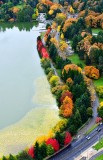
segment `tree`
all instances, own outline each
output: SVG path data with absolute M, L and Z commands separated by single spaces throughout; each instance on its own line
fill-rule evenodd
M 103 118 L 103 102 L 101 102 L 99 107 L 97 109 L 99 117 Z
M 72 139 L 71 135 L 68 131 L 66 132 L 65 132 L 64 145 L 67 145 L 71 143 Z
M 87 113 L 88 117 L 92 117 L 93 113 L 93 111 L 91 107 L 88 107 L 87 109 Z
M 52 146 L 51 145 L 47 145 L 47 155 L 52 155 L 54 152 L 54 150 Z
M 72 115 L 73 103 L 72 99 L 67 96 L 66 96 L 63 101 L 63 103 L 60 108 L 60 115 L 62 115 L 64 117 L 70 117 Z
M 62 94 L 61 98 L 60 96 L 60 101 L 62 104 L 66 96 L 72 99 L 73 99 L 73 97 L 72 93 L 68 91 L 64 91 Z
M 81 105 L 80 108 L 78 108 L 79 111 L 81 116 L 82 122 L 83 123 L 85 123 L 88 119 L 88 117 L 86 109 L 84 105 Z
M 54 75 L 50 78 L 50 80 L 49 81 L 52 87 L 55 87 L 59 82 L 59 77 Z
M 24 6 L 25 7 L 21 10 L 19 10 L 17 17 L 17 21 L 22 22 L 26 22 L 31 21 L 32 17 L 32 16 L 34 12 L 33 8 L 29 5 L 28 5 Z
M 82 124 L 81 116 L 79 110 L 77 109 L 74 115 L 74 117 L 75 125 L 76 129 L 80 128 Z
M 76 50 L 76 49 L 78 42 L 78 36 L 76 34 L 73 38 L 72 47 L 74 50 L 75 52 Z
M 86 57 L 85 61 L 86 65 L 91 65 L 91 61 L 88 55 L 86 55 Z
M 80 98 L 80 96 L 84 93 L 85 93 L 86 88 L 86 84 L 83 82 L 79 83 L 81 84 L 76 84 L 71 87 L 71 91 L 73 95 L 74 100 L 77 100 L 75 99 Z
M 56 151 L 58 151 L 60 146 L 59 145 L 58 141 L 56 139 L 50 138 L 46 141 L 46 145 L 51 145 L 56 153 Z
M 3 160 L 7 160 L 7 159 L 4 155 L 2 159 Z
M 49 52 L 50 56 L 55 63 L 56 57 L 58 54 L 57 55 L 57 50 L 54 44 L 52 43 L 49 48 Z
M 51 59 L 43 58 L 41 60 L 41 66 L 45 69 L 50 68 L 51 67 L 50 60 Z
M 58 141 L 60 145 L 60 147 L 63 147 L 64 143 L 64 134 L 59 132 L 56 132 L 55 135 L 55 137 Z
M 94 79 L 98 79 L 100 75 L 99 74 L 99 70 L 97 69 L 93 66 L 86 66 L 84 69 L 86 76 L 87 76 Z
M 70 132 L 72 136 L 76 134 L 77 132 L 77 130 L 74 124 L 71 124 L 69 127 L 69 132 Z
M 32 147 L 34 146 L 30 147 L 28 151 L 28 155 L 30 155 L 33 159 L 35 157 L 34 152 L 34 147 Z
M 99 70 L 101 75 L 103 75 L 103 56 L 99 56 L 99 63 L 98 68 Z
M 40 149 L 38 142 L 36 142 L 34 147 L 35 149 L 35 159 L 38 160 L 42 160 L 43 158 L 41 154 Z
M 9 160 L 17 160 L 15 156 L 14 158 L 14 156 L 10 154 L 9 156 Z
M 40 153 L 44 159 L 47 155 L 47 147 L 45 143 L 42 143 L 41 147 L 40 145 Z
M 33 160 L 33 158 L 29 156 L 27 152 L 25 151 L 24 151 L 20 153 L 16 156 L 17 160 Z

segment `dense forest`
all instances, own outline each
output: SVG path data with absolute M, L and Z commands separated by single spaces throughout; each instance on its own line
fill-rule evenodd
M 10 1 L 8 0 L 0 0 L 0 20 L 1 22 L 6 21 L 6 22 L 9 21 L 14 22 L 12 21 L 25 22 L 31 21 L 36 19 L 38 15 L 38 11 L 39 9 L 39 12 L 44 12 L 49 13 L 51 5 L 52 5 L 52 1 L 45 0 L 47 1 L 43 2 L 45 1 L 40 1 L 40 3 L 38 3 L 38 0 L 32 1 L 34 0 L 23 0 L 25 1 L 15 0 Z M 94 0 L 90 1 L 92 0 L 71 0 L 63 1 L 65 0 L 60 0 L 59 3 L 63 6 L 64 6 L 65 11 L 69 11 L 71 5 L 73 7 L 73 11 L 76 13 L 79 13 L 79 17 L 84 17 L 85 20 L 87 24 L 88 24 L 92 27 L 97 27 L 95 26 L 102 27 L 103 27 L 103 24 L 98 24 L 98 22 L 101 23 L 103 23 L 103 0 L 97 0 L 99 1 Z M 53 15 L 50 16 L 50 15 L 47 14 L 47 18 L 49 16 L 49 18 L 54 18 L 56 15 L 56 13 L 60 13 L 61 11 L 61 9 L 59 8 L 57 9 L 55 9 Z M 36 10 L 36 6 L 38 9 L 38 10 Z M 38 6 L 35 5 L 39 4 L 38 5 Z M 99 22 L 100 21 L 102 22 Z
M 35 9 L 38 2 L 38 0 L 32 1 L 34 0 L 19 1 L 21 0 L 12 0 L 10 1 L 6 0 L 6 1 L 4 0 L 2 1 L 0 1 L 0 20 L 1 22 L 5 21 L 5 22 L 9 21 L 12 22 L 16 21 L 21 22 L 27 22 L 33 20 L 33 17 L 36 17 L 37 13 L 38 14 L 36 10 Z

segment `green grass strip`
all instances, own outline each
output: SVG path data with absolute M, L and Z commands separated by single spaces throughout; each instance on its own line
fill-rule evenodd
M 86 135 L 93 131 L 98 125 L 99 124 L 94 124 L 86 133 Z
M 95 146 L 92 147 L 98 151 L 99 149 L 103 148 L 103 138 L 101 139 L 100 140 Z M 102 160 L 103 160 L 103 159 L 102 158 Z
M 99 156 L 94 160 L 103 160 L 103 155 L 99 155 L 101 156 Z

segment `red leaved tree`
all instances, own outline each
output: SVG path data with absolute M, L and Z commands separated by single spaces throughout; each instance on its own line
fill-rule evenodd
M 28 151 L 28 155 L 30 155 L 33 159 L 35 157 L 34 152 L 34 147 L 32 147 L 34 146 L 30 147 Z
M 64 145 L 65 145 L 69 144 L 72 140 L 71 134 L 68 132 L 65 133 Z
M 47 145 L 51 145 L 53 148 L 55 152 L 59 150 L 60 146 L 57 140 L 52 138 L 49 138 L 46 142 Z
M 72 93 L 68 91 L 65 91 L 62 95 L 60 99 L 60 102 L 63 103 L 63 99 L 64 100 L 66 96 L 72 99 L 73 97 Z

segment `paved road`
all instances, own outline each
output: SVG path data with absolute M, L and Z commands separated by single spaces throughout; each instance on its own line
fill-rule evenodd
M 53 156 L 47 160 L 73 160 L 77 157 L 88 148 L 98 141 L 102 136 L 103 138 L 103 124 L 100 126 L 98 127 L 101 128 L 101 131 L 97 132 L 99 131 L 96 131 L 96 129 L 89 134 L 87 135 L 91 138 L 89 140 L 85 138 L 87 137 L 85 135 L 82 139 L 73 141 L 71 145 L 72 146 L 69 146 L 65 149 L 63 150 L 59 153 L 57 155 Z
M 86 123 L 86 124 L 83 128 L 78 131 L 78 135 L 76 136 L 80 135 L 82 138 L 86 132 L 95 124 L 95 120 L 97 116 L 97 109 L 99 105 L 99 101 L 97 96 L 96 93 L 94 93 L 95 97 L 95 99 L 92 105 L 93 111 L 93 116 L 90 120 L 90 121 Z M 92 84 L 92 86 L 93 86 L 93 85 Z

